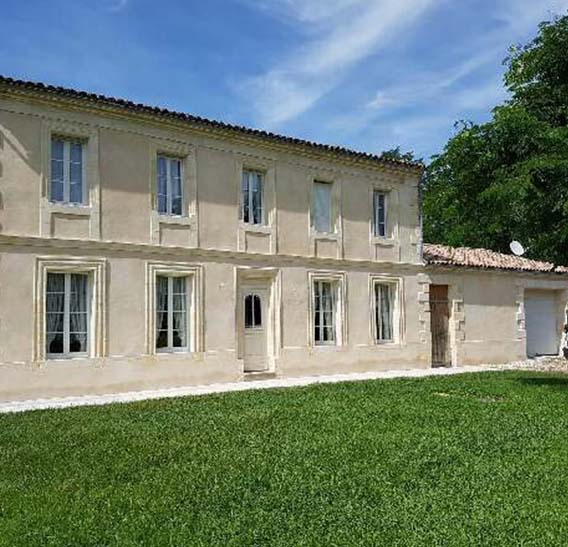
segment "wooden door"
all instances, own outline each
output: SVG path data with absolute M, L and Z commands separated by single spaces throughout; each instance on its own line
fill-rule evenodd
M 268 366 L 267 341 L 268 328 L 269 290 L 263 287 L 252 287 L 244 289 L 242 297 L 243 321 L 242 320 L 244 343 L 244 372 L 257 372 L 266 370 Z
M 431 327 L 432 345 L 432 366 L 451 366 L 451 361 L 449 330 L 449 326 L 450 310 L 448 296 L 448 285 L 430 285 L 430 292 Z

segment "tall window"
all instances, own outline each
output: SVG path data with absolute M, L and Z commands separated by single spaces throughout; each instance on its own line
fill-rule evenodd
M 89 302 L 89 274 L 67 273 L 54 273 L 48 272 L 46 283 L 46 352 L 48 356 L 60 356 L 87 355 L 88 347 L 90 315 Z
M 375 190 L 373 193 L 373 232 L 375 237 L 386 237 L 387 233 L 387 196 L 385 192 Z
M 183 192 L 182 191 L 182 160 L 178 158 L 168 157 L 160 154 L 157 159 L 157 202 L 158 212 L 162 214 L 175 215 L 182 215 Z
M 314 182 L 313 191 L 313 206 L 312 204 L 313 216 L 312 223 L 313 227 L 316 232 L 325 233 L 333 232 L 332 205 L 332 184 L 323 182 Z
M 50 200 L 53 202 L 73 204 L 83 204 L 85 201 L 84 144 L 77 141 L 59 138 L 53 138 L 51 142 L 51 166 L 50 189 Z
M 394 314 L 394 302 L 396 286 L 392 283 L 375 283 L 375 339 L 377 343 L 386 343 L 394 341 L 394 328 L 393 324 Z
M 336 283 L 331 281 L 319 280 L 315 280 L 313 288 L 314 292 L 314 341 L 316 345 L 332 345 L 336 343 L 336 309 L 337 305 L 336 290 Z
M 256 171 L 244 170 L 242 176 L 241 190 L 242 214 L 242 218 L 245 223 L 258 225 L 263 223 L 263 187 L 264 177 L 262 173 Z
M 187 288 L 187 277 L 171 276 L 156 276 L 156 350 L 161 351 L 189 351 L 188 338 L 188 324 L 187 305 L 188 301 Z

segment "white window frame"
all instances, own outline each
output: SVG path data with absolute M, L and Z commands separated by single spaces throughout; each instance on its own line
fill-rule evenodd
M 49 353 L 46 347 L 45 352 L 48 359 L 68 359 L 84 357 L 88 357 L 90 353 L 90 348 L 91 342 L 90 340 L 92 328 L 91 323 L 91 312 L 92 306 L 91 301 L 92 293 L 91 284 L 92 282 L 90 273 L 82 272 L 71 272 L 49 271 L 48 274 L 64 275 L 64 320 L 63 341 L 64 351 L 61 353 Z M 72 352 L 69 350 L 70 338 L 70 301 L 71 275 L 83 275 L 87 276 L 87 300 L 86 304 L 87 316 L 87 349 L 83 352 Z M 46 307 L 46 315 L 45 332 L 47 337 L 47 304 Z M 47 286 L 43 297 L 47 300 Z
M 162 356 L 183 354 L 192 355 L 202 351 L 204 338 L 203 327 L 203 280 L 202 267 L 190 265 L 183 263 L 157 262 L 147 262 L 146 267 L 147 304 L 146 323 L 146 351 L 148 355 L 158 355 Z M 167 351 L 162 348 L 158 351 L 156 347 L 157 294 L 157 283 L 156 279 L 158 276 L 171 277 L 187 277 L 186 294 L 190 296 L 186 312 L 186 325 L 188 329 L 187 338 L 187 348 L 174 348 L 176 351 Z
M 168 343 L 167 347 L 157 348 L 157 335 L 155 350 L 158 353 L 188 353 L 192 351 L 192 340 L 191 333 L 193 328 L 191 324 L 192 293 L 193 285 L 191 278 L 191 274 L 175 273 L 157 273 L 155 277 L 155 297 L 156 301 L 155 310 L 156 318 L 158 313 L 157 300 L 157 281 L 159 276 L 168 280 Z M 185 322 L 186 330 L 185 334 L 187 343 L 185 346 L 173 347 L 173 282 L 174 278 L 183 278 L 185 285 Z
M 49 179 L 48 198 L 50 203 L 74 207 L 80 207 L 88 204 L 87 183 L 87 172 L 86 168 L 87 160 L 88 143 L 83 139 L 53 134 L 50 141 L 49 164 L 49 171 L 50 175 Z M 81 186 L 82 198 L 80 202 L 70 202 L 70 149 L 72 144 L 77 144 L 81 146 Z M 63 200 L 59 201 L 52 199 L 52 193 L 53 176 L 52 167 L 52 146 L 54 141 L 61 141 L 63 145 Z
M 240 192 L 240 217 L 243 223 L 247 226 L 258 227 L 266 225 L 266 199 L 265 201 L 266 172 L 261 170 L 245 167 L 242 170 Z M 259 175 L 261 182 L 260 186 L 261 202 L 261 209 L 260 222 L 254 222 L 249 220 L 255 216 L 252 215 L 253 203 L 252 193 L 249 186 L 248 195 L 249 221 L 246 221 L 244 217 L 245 205 L 243 186 L 243 181 L 245 174 L 250 174 L 248 173 Z
M 311 230 L 317 235 L 328 235 L 337 233 L 337 219 L 335 201 L 335 183 L 329 181 L 318 179 L 313 179 L 312 183 L 311 202 L 310 210 L 311 212 Z M 329 186 L 329 205 L 330 231 L 319 231 L 316 226 L 316 201 L 315 197 L 316 193 L 315 189 L 318 184 Z
M 372 223 L 372 233 L 374 238 L 383 239 L 387 239 L 391 236 L 389 235 L 388 212 L 389 192 L 375 188 L 372 193 L 372 210 L 373 214 Z M 384 223 L 383 221 L 384 229 L 384 233 L 380 234 L 379 210 L 376 206 L 377 201 L 375 197 L 379 195 L 383 195 Z
M 378 346 L 396 346 L 403 343 L 404 323 L 404 318 L 402 305 L 403 299 L 403 279 L 387 276 L 370 276 L 369 293 L 370 335 L 372 344 Z M 376 293 L 376 285 L 388 285 L 391 287 L 392 303 L 392 340 L 378 340 L 377 310 Z
M 341 273 L 309 272 L 308 277 L 310 297 L 309 300 L 309 315 L 308 322 L 310 346 L 317 348 L 336 348 L 344 345 L 346 338 L 346 322 L 345 310 L 346 284 L 345 275 Z M 315 287 L 317 282 L 326 282 L 331 284 L 334 306 L 333 317 L 334 341 L 316 341 L 315 333 L 316 299 L 316 292 Z
M 38 362 L 48 362 L 60 360 L 94 358 L 104 357 L 106 353 L 106 259 L 98 258 L 65 257 L 61 258 L 47 256 L 36 258 L 34 294 L 34 330 L 33 361 Z M 48 272 L 57 273 L 68 273 L 89 274 L 89 328 L 87 350 L 86 354 L 71 353 L 67 358 L 62 354 L 48 355 L 46 349 L 46 288 Z
M 184 158 L 169 154 L 158 152 L 156 158 L 156 176 L 155 181 L 156 203 L 156 210 L 159 216 L 178 217 L 183 217 L 187 216 L 185 209 L 185 188 Z M 171 165 L 171 161 L 178 161 L 180 168 L 181 210 L 180 214 L 172 212 L 172 188 Z M 159 208 L 159 193 L 158 195 L 159 185 L 158 181 L 159 173 L 159 162 L 162 157 L 166 162 L 166 211 L 160 211 Z

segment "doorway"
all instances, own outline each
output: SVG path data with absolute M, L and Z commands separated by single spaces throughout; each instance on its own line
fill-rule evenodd
M 449 328 L 450 310 L 447 285 L 430 285 L 431 334 L 432 340 L 432 351 L 431 362 L 433 367 L 446 367 L 451 365 L 451 358 Z
M 269 314 L 270 302 L 270 290 L 268 286 L 254 285 L 247 285 L 242 288 L 241 295 L 241 311 L 242 315 L 240 323 L 242 331 L 243 349 L 244 372 L 261 372 L 269 369 L 269 349 L 268 338 L 270 327 L 270 318 Z

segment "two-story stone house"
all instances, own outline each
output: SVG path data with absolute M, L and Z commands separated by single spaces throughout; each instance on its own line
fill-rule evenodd
M 421 261 L 418 198 L 420 166 L 219 123 L 100 96 L 2 78 L 0 82 L 0 226 L 0 356 L 4 397 L 105 391 L 235 380 L 254 374 L 294 375 L 352 371 L 398 366 L 429 366 L 429 345 L 419 303 Z
M 418 196 L 422 166 L 220 123 L 111 98 L 0 77 L 0 400 L 130 390 L 239 380 L 247 377 L 286 376 L 432 366 L 502 360 L 525 355 L 524 289 L 552 289 L 556 351 L 568 290 L 566 279 L 551 278 L 546 265 L 527 282 L 517 271 L 514 281 L 504 273 L 474 270 L 471 261 L 439 260 L 439 248 L 432 256 L 432 267 L 423 264 Z M 431 324 L 431 309 L 441 309 L 443 352 L 439 359 Z

